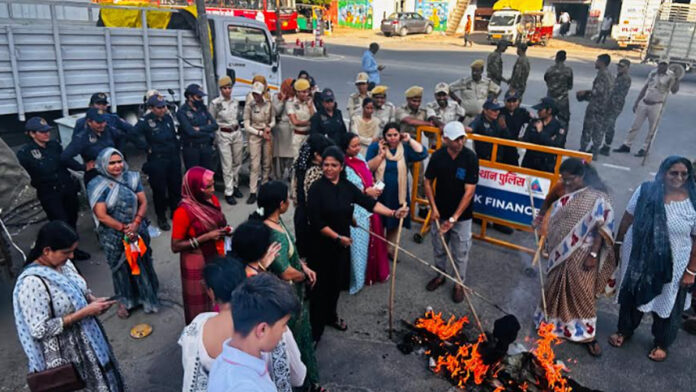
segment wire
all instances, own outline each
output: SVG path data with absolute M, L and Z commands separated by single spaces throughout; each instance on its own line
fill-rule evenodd
M 0 220 L 0 224 L 11 245 L 20 253 L 24 261 L 25 263 L 27 259 L 27 258 L 25 254 L 21 249 L 13 240 L 3 220 L 1 218 Z

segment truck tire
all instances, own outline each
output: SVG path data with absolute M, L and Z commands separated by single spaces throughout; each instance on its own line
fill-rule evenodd
M 406 27 L 402 27 L 399 31 L 399 35 L 402 37 L 405 37 L 408 33 L 408 29 Z
M 392 33 L 386 32 L 383 33 L 385 37 L 391 37 L 392 35 Z
M 425 34 L 429 34 L 428 35 L 432 33 L 433 31 L 433 27 L 434 26 L 428 25 L 425 30 Z

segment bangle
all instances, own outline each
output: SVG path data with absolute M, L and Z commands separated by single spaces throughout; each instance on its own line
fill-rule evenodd
M 392 210 L 392 214 L 391 215 L 392 217 L 396 217 L 396 214 L 397 210 Z
M 201 245 L 200 244 L 196 237 L 193 237 L 192 240 L 194 244 L 194 247 L 197 248 Z
M 622 245 L 623 243 L 623 241 L 615 241 L 615 245 Z
M 685 272 L 692 276 L 696 276 L 696 272 L 692 271 L 687 267 L 685 270 Z

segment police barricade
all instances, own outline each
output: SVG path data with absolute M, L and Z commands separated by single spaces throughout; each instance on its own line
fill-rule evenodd
M 520 141 L 490 137 L 467 132 L 468 140 L 490 143 L 492 145 L 491 160 L 479 159 L 479 179 L 474 197 L 474 218 L 481 219 L 481 231 L 473 234 L 474 238 L 505 247 L 533 254 L 536 250 L 486 235 L 487 223 L 497 224 L 528 232 L 533 232 L 532 224 L 533 214 L 530 197 L 530 189 L 536 211 L 540 208 L 549 192 L 560 178 L 559 169 L 564 158 L 575 157 L 590 162 L 593 155 L 577 151 L 539 145 Z M 546 172 L 503 163 L 497 161 L 498 150 L 500 146 L 509 146 L 551 154 L 557 156 L 553 172 Z M 418 193 L 418 183 L 414 180 L 419 178 L 420 171 L 424 170 L 420 162 L 413 164 L 413 175 L 414 181 L 411 200 L 411 219 L 422 224 L 420 232 L 414 235 L 415 242 L 421 242 L 429 227 L 430 221 L 430 210 L 425 218 L 418 215 L 416 207 L 429 205 L 427 198 Z M 424 135 L 429 141 L 428 150 L 430 154 L 443 145 L 440 128 L 420 125 L 417 129 L 416 139 L 420 142 Z M 431 143 L 434 135 L 435 143 Z

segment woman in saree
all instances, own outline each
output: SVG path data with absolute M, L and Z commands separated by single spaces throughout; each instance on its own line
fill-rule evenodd
M 99 174 L 86 186 L 90 206 L 98 222 L 97 232 L 99 241 L 111 270 L 115 294 L 119 302 L 117 314 L 119 318 L 127 318 L 131 309 L 142 304 L 145 313 L 153 313 L 159 311 L 159 302 L 157 295 L 159 284 L 153 265 L 148 228 L 149 223 L 145 217 L 147 209 L 147 202 L 138 171 L 129 171 L 122 153 L 114 148 L 102 149 L 95 162 L 95 168 Z
M 620 306 L 617 332 L 610 336 L 609 342 L 612 346 L 621 347 L 626 340 L 630 339 L 645 313 L 652 312 L 652 332 L 654 339 L 653 346 L 648 356 L 651 360 L 660 362 L 666 360 L 668 347 L 674 342 L 681 320 L 682 311 L 688 309 L 691 303 L 690 289 L 696 275 L 696 190 L 693 178 L 693 167 L 685 157 L 671 156 L 663 161 L 653 181 L 643 183 L 634 193 L 628 204 L 617 233 L 616 250 L 621 257 L 619 302 Z
M 374 110 L 374 103 L 372 99 L 368 97 L 363 100 L 361 107 L 362 109 L 351 118 L 350 123 L 350 131 L 360 136 L 361 152 L 364 154 L 370 144 L 379 140 L 381 136 L 379 127 L 380 121 L 378 118 L 373 116 Z
M 389 263 L 386 242 L 369 235 L 364 229 L 368 229 L 373 232 L 383 236 L 384 230 L 381 217 L 366 210 L 362 206 L 355 205 L 353 214 L 357 227 L 351 227 L 351 238 L 353 242 L 351 249 L 351 273 L 349 293 L 354 295 L 366 284 L 370 285 L 376 282 L 381 282 L 387 279 L 389 275 Z M 345 170 L 346 178 L 365 194 L 375 199 L 381 195 L 382 191 L 372 185 L 374 184 L 372 173 L 369 169 L 366 162 L 361 154 L 361 139 L 356 133 L 347 133 L 343 137 L 341 146 L 345 154 Z
M 610 278 L 616 267 L 613 245 L 614 212 L 606 188 L 593 167 L 576 158 L 569 158 L 561 164 L 560 171 L 566 193 L 551 206 L 548 226 L 547 241 L 549 256 L 545 286 L 545 312 L 541 305 L 537 308 L 534 318 L 537 328 L 541 322 L 554 324 L 557 335 L 570 341 L 585 344 L 590 354 L 594 356 L 601 356 L 601 348 L 595 338 L 596 328 L 596 300 L 599 295 L 606 292 Z
M 231 234 L 231 230 L 221 209 L 219 201 L 214 194 L 214 172 L 201 167 L 193 167 L 184 174 L 182 189 L 182 200 L 173 214 L 171 248 L 173 253 L 180 253 L 180 261 L 183 301 L 186 324 L 190 323 L 199 313 L 213 311 L 213 304 L 206 292 L 203 283 L 203 267 L 213 259 L 226 254 L 225 243 L 225 236 Z

